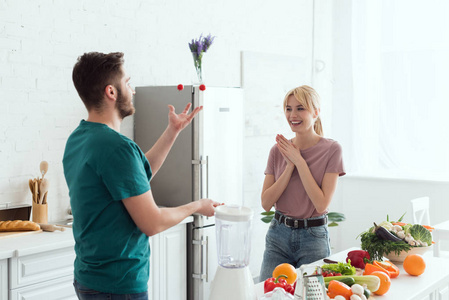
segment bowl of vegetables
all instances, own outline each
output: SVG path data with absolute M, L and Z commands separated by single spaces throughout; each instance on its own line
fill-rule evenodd
M 402 216 L 399 221 L 395 222 L 388 221 L 388 215 L 387 220 L 377 224 L 373 222 L 374 226 L 361 234 L 361 248 L 369 252 L 371 259 L 380 261 L 384 260 L 384 257 L 395 262 L 403 262 L 406 256 L 410 254 L 423 254 L 432 248 L 432 236 L 431 231 L 433 228 L 429 226 L 425 226 L 418 224 L 412 224 L 401 222 Z
M 426 246 L 424 247 L 414 247 L 407 251 L 403 250 L 398 254 L 394 252 L 391 252 L 385 255 L 385 257 L 391 261 L 396 262 L 403 262 L 407 256 L 407 255 L 412 254 L 419 254 L 421 255 L 425 253 L 431 249 L 433 247 L 431 246 Z

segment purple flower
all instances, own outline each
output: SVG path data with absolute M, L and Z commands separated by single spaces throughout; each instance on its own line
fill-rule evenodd
M 212 37 L 210 33 L 208 36 L 203 39 L 204 50 L 205 48 L 204 52 L 206 52 L 209 47 L 210 47 L 213 42 L 215 38 L 216 37 Z
M 207 51 L 212 44 L 215 38 L 211 36 L 211 34 L 205 37 L 202 36 L 202 33 L 199 38 L 195 40 L 196 39 L 192 39 L 191 43 L 188 44 L 190 49 L 192 53 L 196 53 L 197 56 L 200 56 Z

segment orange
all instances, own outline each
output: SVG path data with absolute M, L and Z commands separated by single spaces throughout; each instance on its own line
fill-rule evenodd
M 287 276 L 286 281 L 290 284 L 294 284 L 297 278 L 297 274 L 296 270 L 294 266 L 288 263 L 284 263 L 280 264 L 273 270 L 272 277 L 276 278 L 280 275 L 284 275 Z
M 403 263 L 403 267 L 405 271 L 409 274 L 414 276 L 418 276 L 424 273 L 426 266 L 426 264 L 422 256 L 418 254 L 410 254 L 408 255 L 407 255 Z
M 377 276 L 380 280 L 380 285 L 378 290 L 373 292 L 377 295 L 382 295 L 388 292 L 389 288 L 390 290 L 391 282 L 390 277 L 385 273 L 381 271 L 376 271 L 369 274 L 372 275 Z

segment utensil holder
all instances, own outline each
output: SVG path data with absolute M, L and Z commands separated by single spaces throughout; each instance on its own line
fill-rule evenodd
M 33 222 L 47 224 L 48 222 L 48 208 L 47 204 L 38 204 L 34 202 L 32 204 L 32 220 Z

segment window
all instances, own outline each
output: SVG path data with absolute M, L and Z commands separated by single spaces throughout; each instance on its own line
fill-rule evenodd
M 333 135 L 343 146 L 345 163 L 348 174 L 372 176 L 410 178 L 436 180 L 449 180 L 449 67 L 449 22 L 446 15 L 449 10 L 449 1 L 384 0 L 382 1 L 356 0 L 346 2 L 348 10 L 334 7 L 334 52 L 333 119 Z M 343 10 L 349 15 L 344 16 L 340 15 Z

